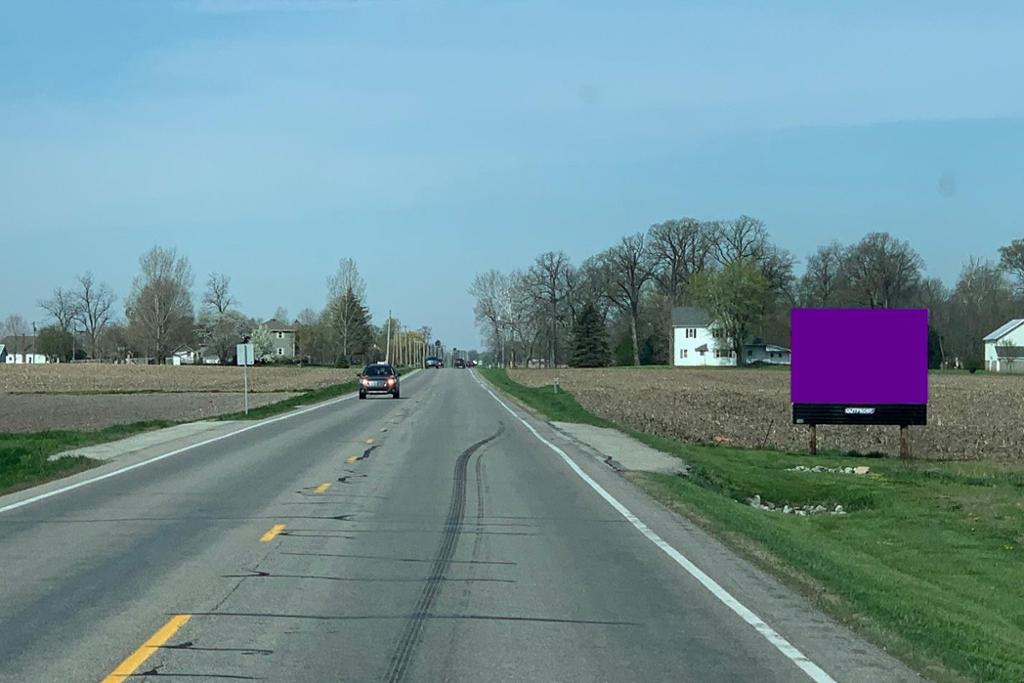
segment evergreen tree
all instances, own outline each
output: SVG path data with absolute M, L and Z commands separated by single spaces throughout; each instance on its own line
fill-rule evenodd
M 574 367 L 604 367 L 608 365 L 610 359 L 607 330 L 596 308 L 591 302 L 583 307 L 574 329 L 574 350 L 570 365 Z
M 356 355 L 366 355 L 373 347 L 373 336 L 368 309 L 364 306 L 360 297 L 352 288 L 348 288 L 342 295 L 329 302 L 327 311 L 328 323 L 334 339 L 336 364 L 346 367 Z

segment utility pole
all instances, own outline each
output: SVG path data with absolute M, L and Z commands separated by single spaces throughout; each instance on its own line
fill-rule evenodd
M 391 311 L 389 308 L 388 315 L 387 337 L 386 346 L 386 354 L 385 361 L 390 363 L 390 353 L 391 331 Z

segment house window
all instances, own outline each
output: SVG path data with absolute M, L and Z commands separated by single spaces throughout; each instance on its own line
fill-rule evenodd
M 284 333 L 280 331 L 276 333 L 278 339 L 283 339 L 284 337 Z
M 694 328 L 687 328 L 684 336 L 688 339 L 697 337 L 697 330 Z
M 684 349 L 680 349 L 679 354 L 680 359 L 687 357 L 685 356 L 686 350 Z
M 682 353 L 684 358 L 688 357 L 688 350 L 684 349 L 683 349 Z
M 279 347 L 277 350 L 277 355 L 281 356 L 282 355 L 284 354 L 284 349 Z

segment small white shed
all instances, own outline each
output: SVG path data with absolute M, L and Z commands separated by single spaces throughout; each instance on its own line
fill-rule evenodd
M 987 336 L 983 338 L 984 348 L 985 369 L 992 372 L 1024 374 L 1024 319 L 1015 319 L 1008 322 Z

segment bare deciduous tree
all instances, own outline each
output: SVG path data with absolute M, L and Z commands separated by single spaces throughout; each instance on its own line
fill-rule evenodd
M 475 299 L 474 312 L 476 320 L 486 335 L 491 337 L 496 356 L 503 365 L 507 360 L 501 357 L 504 346 L 505 325 L 510 322 L 510 300 L 509 296 L 510 284 L 508 276 L 494 269 L 486 272 L 476 274 L 468 291 Z
M 702 222 L 692 218 L 684 218 L 679 220 L 671 220 L 651 226 L 649 233 L 649 241 L 654 267 L 654 280 L 659 291 L 667 297 L 673 305 L 680 305 L 686 302 L 688 287 L 693 276 L 705 270 L 711 257 L 713 224 Z
M 645 289 L 653 274 L 653 262 L 650 250 L 642 232 L 630 236 L 624 237 L 620 243 L 602 253 L 600 258 L 607 280 L 606 296 L 629 317 L 631 335 L 633 346 L 633 362 L 636 367 L 640 365 L 638 330 L 642 299 Z
M 203 308 L 208 312 L 223 314 L 240 303 L 233 297 L 230 292 L 230 277 L 226 275 L 217 273 L 211 273 L 208 278 L 202 301 Z
M 1008 245 L 999 248 L 1001 267 L 1008 271 L 1016 280 L 1016 285 L 1019 291 L 1024 291 L 1024 240 L 1014 240 Z
M 737 260 L 752 260 L 759 263 L 770 245 L 768 233 L 765 224 L 760 220 L 746 215 L 742 215 L 734 220 L 716 222 L 711 229 L 712 233 L 712 253 L 719 266 L 723 267 Z
M 948 309 L 939 321 L 943 328 L 944 350 L 948 356 L 959 358 L 963 364 L 973 360 L 980 365 L 982 359 L 982 337 L 1017 316 L 1017 299 L 1002 267 L 994 263 L 971 258 L 963 268 L 947 305 Z
M 116 297 L 112 290 L 104 283 L 97 283 L 91 271 L 78 277 L 78 287 L 72 294 L 76 311 L 76 319 L 81 323 L 88 338 L 91 358 L 97 357 L 99 341 L 103 331 L 114 315 L 114 305 Z
M 366 287 L 365 282 L 359 271 L 355 260 L 351 258 L 340 259 L 337 271 L 328 281 L 329 297 L 333 298 L 351 290 L 354 296 L 361 301 L 365 300 Z
M 922 277 L 923 260 L 907 242 L 896 239 L 887 233 L 875 232 L 867 235 L 847 252 L 846 271 L 853 303 L 872 308 L 892 308 L 910 304 Z
M 29 335 L 29 325 L 22 316 L 16 314 L 12 314 L 3 320 L 2 329 L 3 336 L 10 337 L 23 337 Z
M 541 327 L 548 336 L 548 366 L 557 365 L 558 357 L 560 328 L 565 322 L 564 308 L 570 291 L 570 283 L 573 273 L 573 268 L 567 255 L 563 252 L 546 252 L 538 257 L 527 273 L 525 282 L 529 296 L 537 306 L 538 317 L 544 320 L 545 324 Z
M 187 258 L 179 255 L 174 248 L 155 247 L 140 257 L 140 273 L 134 280 L 131 293 L 126 306 L 126 314 L 132 334 L 141 347 L 162 361 L 178 346 L 188 341 L 192 336 L 193 307 L 191 289 L 193 282 L 192 270 Z
M 64 331 L 70 331 L 78 313 L 77 304 L 77 298 L 74 292 L 57 287 L 50 298 L 39 302 L 39 306 L 51 316 L 59 328 Z
M 839 305 L 847 288 L 845 263 L 847 250 L 839 243 L 834 241 L 829 244 L 821 247 L 808 258 L 806 270 L 800 281 L 800 298 L 802 305 L 813 307 L 826 307 Z

